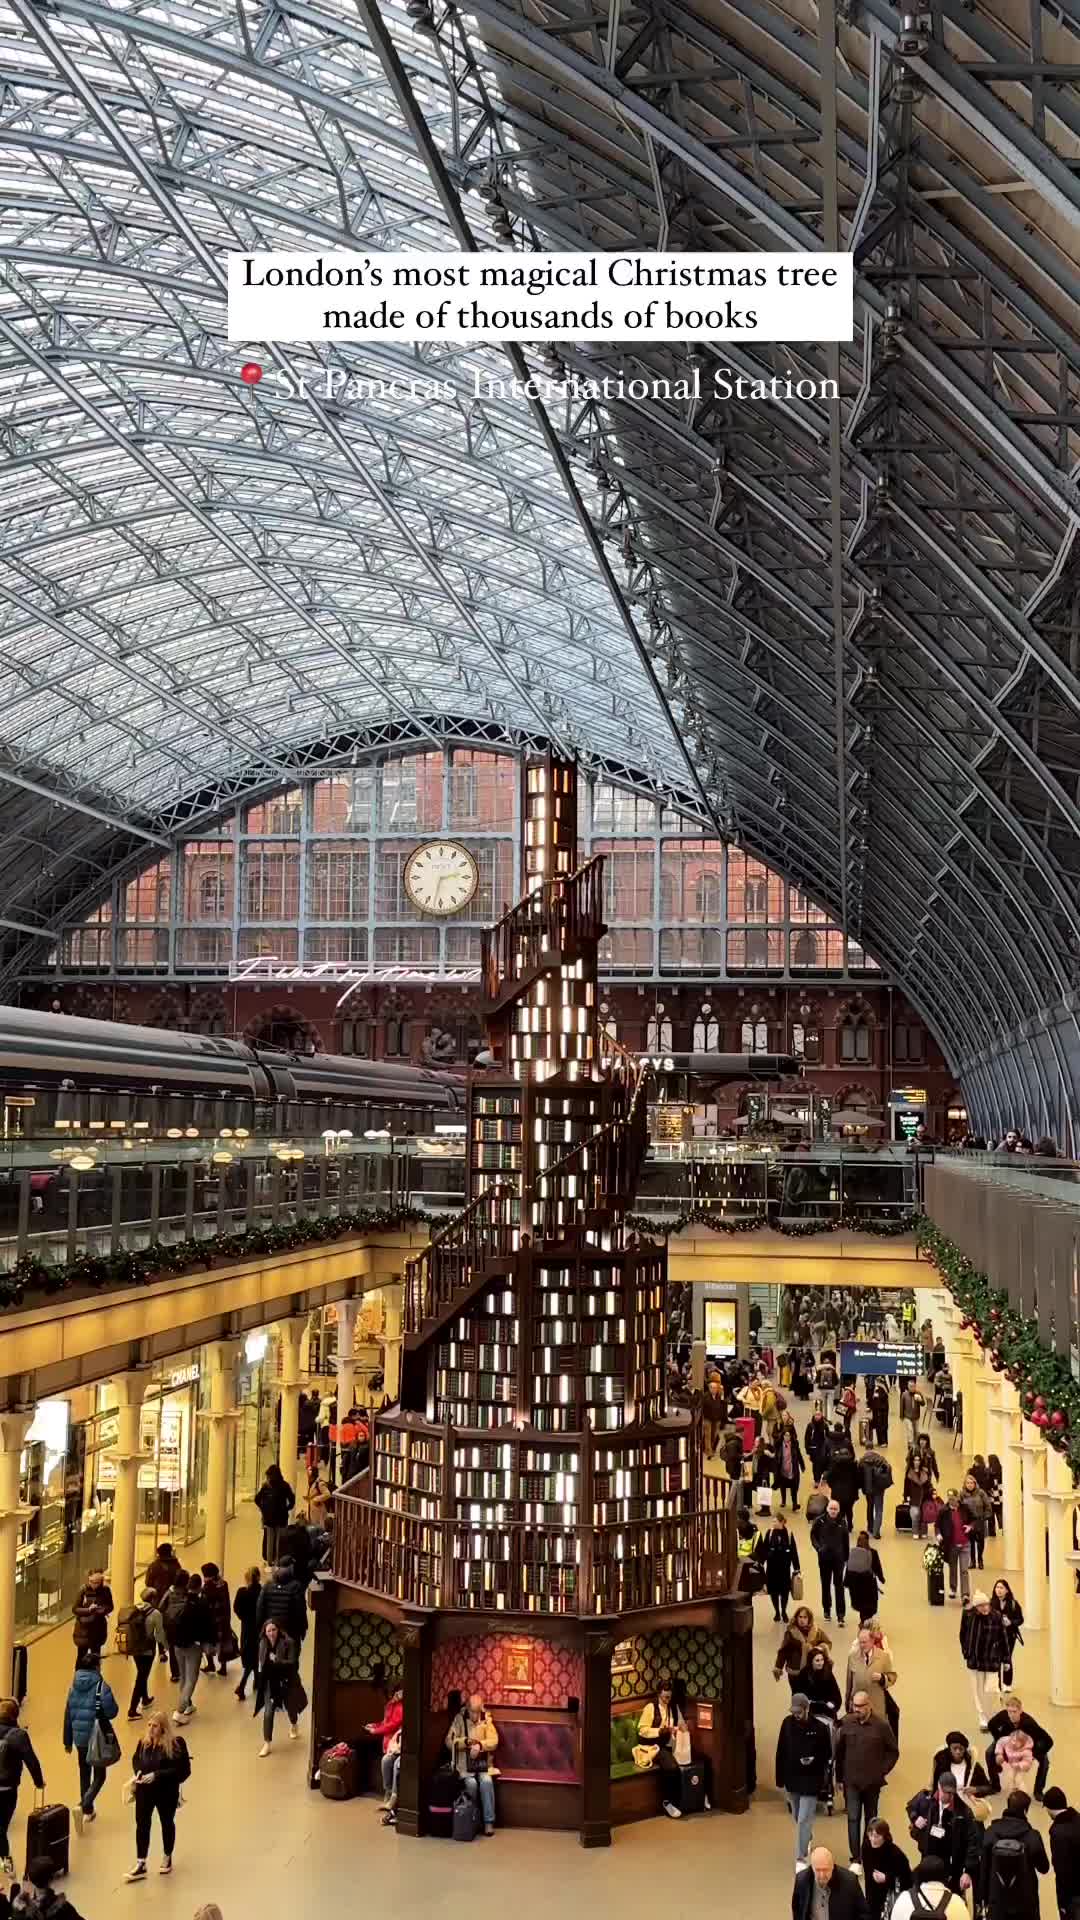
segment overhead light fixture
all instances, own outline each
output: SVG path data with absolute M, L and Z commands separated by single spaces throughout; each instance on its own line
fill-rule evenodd
M 250 1136 L 250 1130 L 245 1127 L 237 1127 L 234 1131 L 234 1136 L 237 1140 L 246 1141 Z
M 93 1170 L 97 1164 L 95 1157 L 90 1152 L 77 1152 L 70 1157 L 68 1164 L 72 1169 L 80 1172 Z
M 213 1152 L 211 1159 L 214 1164 L 223 1165 L 232 1165 L 234 1157 L 230 1151 L 224 1149 L 220 1149 Z
M 183 1137 L 183 1130 L 178 1127 L 171 1127 L 167 1129 L 166 1137 L 169 1139 L 179 1139 Z
M 199 1138 L 199 1129 L 193 1125 L 190 1125 L 184 1129 L 185 1137 L 190 1138 Z

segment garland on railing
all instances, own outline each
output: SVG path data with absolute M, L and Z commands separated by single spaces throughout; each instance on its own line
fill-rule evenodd
M 210 1269 L 218 1262 L 273 1255 L 336 1241 L 348 1236 L 423 1226 L 435 1232 L 450 1222 L 456 1215 L 436 1215 L 407 1208 L 374 1208 L 328 1217 L 305 1219 L 167 1244 L 155 1241 L 138 1250 L 122 1250 L 102 1256 L 81 1251 L 71 1263 L 51 1263 L 31 1254 L 20 1259 L 12 1270 L 0 1276 L 0 1307 L 19 1306 L 27 1293 L 53 1294 L 78 1289 L 100 1290 L 126 1286 L 147 1286 L 160 1279 Z
M 648 1214 L 635 1213 L 628 1215 L 627 1224 L 632 1230 L 652 1236 L 677 1234 L 689 1227 L 701 1225 L 718 1234 L 735 1236 L 765 1229 L 790 1239 L 806 1239 L 838 1231 L 861 1232 L 883 1239 L 892 1239 L 913 1232 L 918 1216 L 882 1221 L 855 1213 L 843 1213 L 835 1218 L 822 1218 L 785 1223 L 762 1212 L 727 1219 L 707 1209 L 694 1208 L 668 1219 L 660 1219 Z
M 918 1228 L 919 1249 L 937 1270 L 964 1316 L 961 1326 L 975 1334 L 993 1371 L 1003 1373 L 1019 1390 L 1023 1415 L 1043 1433 L 1046 1441 L 1067 1459 L 1075 1475 L 1080 1476 L 1080 1385 L 1073 1378 L 1068 1357 L 1052 1352 L 1042 1342 L 1038 1324 L 1017 1311 L 1004 1290 L 994 1289 L 988 1280 L 932 1222 L 923 1219 Z

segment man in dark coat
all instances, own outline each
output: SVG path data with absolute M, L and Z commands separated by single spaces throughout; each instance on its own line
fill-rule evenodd
M 846 1615 L 846 1590 L 844 1586 L 844 1571 L 850 1550 L 850 1531 L 842 1516 L 839 1502 L 834 1498 L 829 1501 L 825 1513 L 816 1518 L 811 1528 L 811 1543 L 818 1558 L 824 1618 L 830 1620 L 833 1594 L 835 1589 L 837 1621 L 842 1625 Z
M 113 1610 L 113 1597 L 102 1569 L 93 1569 L 75 1599 L 73 1610 L 74 1618 L 73 1641 L 78 1654 L 84 1652 L 100 1653 L 108 1637 L 108 1618 Z
M 814 1920 L 816 1889 L 827 1890 L 826 1910 L 829 1920 L 869 1920 L 869 1912 L 861 1883 L 856 1874 L 839 1866 L 827 1848 L 819 1847 L 812 1850 L 808 1867 L 796 1874 L 792 1896 L 792 1920 Z
M 991 1738 L 985 1757 L 992 1792 L 999 1793 L 1001 1784 L 995 1749 L 997 1741 L 1019 1728 L 1029 1734 L 1032 1740 L 1036 1761 L 1036 1777 L 1034 1787 L 1034 1797 L 1037 1802 L 1042 1802 L 1047 1778 L 1050 1752 L 1054 1744 L 1052 1736 L 1030 1715 L 1024 1711 L 1020 1698 L 1014 1694 L 1007 1696 L 1003 1708 L 991 1717 L 987 1729 Z
M 797 1830 L 797 1872 L 806 1867 L 810 1855 L 813 1822 L 818 1799 L 822 1797 L 829 1773 L 832 1751 L 830 1730 L 823 1721 L 811 1717 L 809 1698 L 797 1691 L 791 1697 L 791 1712 L 781 1723 L 776 1752 L 776 1784 L 785 1794 L 789 1810 Z
M 954 1893 L 965 1893 L 978 1873 L 981 1834 L 969 1809 L 959 1798 L 954 1774 L 947 1769 L 940 1774 L 936 1787 L 916 1794 L 906 1807 L 912 1835 L 921 1855 L 936 1856 L 944 1862 L 948 1882 Z
M 303 1641 L 307 1630 L 307 1613 L 303 1589 L 295 1575 L 295 1568 L 290 1560 L 275 1567 L 271 1579 L 261 1588 L 256 1615 L 256 1621 L 259 1635 L 268 1620 L 274 1620 L 298 1646 Z
M 848 1529 L 853 1526 L 855 1502 L 862 1489 L 860 1474 L 851 1442 L 840 1426 L 833 1429 L 829 1455 L 823 1472 L 833 1498 L 839 1505 Z
M 1080 1813 L 1069 1805 L 1063 1790 L 1052 1786 L 1045 1794 L 1043 1803 L 1051 1818 L 1049 1849 L 1055 1877 L 1056 1901 L 1062 1920 L 1076 1920 L 1080 1912 Z
M 984 1831 L 977 1903 L 990 1920 L 1039 1920 L 1040 1902 L 1037 1876 L 1048 1872 L 1050 1866 L 1042 1836 L 1028 1820 L 1030 1797 L 1018 1788 L 1008 1795 L 1005 1812 Z M 1011 1843 L 1018 1845 L 1019 1854 L 1009 1848 L 1009 1859 L 1000 1843 Z

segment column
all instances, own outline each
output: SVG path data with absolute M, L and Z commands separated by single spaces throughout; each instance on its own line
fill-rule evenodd
M 143 1370 L 127 1372 L 113 1377 L 111 1387 L 117 1398 L 117 1436 L 115 1445 L 109 1451 L 116 1464 L 110 1573 L 110 1583 L 116 1609 L 133 1604 L 138 1503 L 138 1476 L 140 1464 L 147 1456 L 142 1452 L 140 1425 L 142 1404 L 150 1372 Z
M 958 1385 L 963 1396 L 962 1442 L 964 1455 L 969 1455 L 978 1450 L 974 1443 L 976 1423 L 976 1373 L 980 1358 L 979 1352 L 972 1335 L 961 1330 L 957 1337 L 958 1376 L 954 1374 L 954 1387 Z
M 20 1503 L 21 1458 L 25 1439 L 33 1420 L 33 1410 L 0 1413 L 0 1682 L 6 1690 L 11 1681 L 15 1640 L 16 1556 L 20 1525 L 32 1516 L 35 1509 Z
M 336 1384 L 337 1430 L 339 1434 L 354 1401 L 355 1393 L 355 1333 L 359 1304 L 355 1298 L 336 1302 L 337 1328 L 337 1369 Z M 339 1437 L 336 1448 L 334 1484 L 339 1487 L 343 1481 L 341 1441 Z
M 279 1463 L 281 1471 L 289 1485 L 295 1485 L 299 1442 L 299 1418 L 298 1405 L 301 1388 L 300 1369 L 300 1343 L 306 1322 L 305 1317 L 299 1316 L 279 1323 L 278 1334 L 281 1349 Z
M 999 1386 L 1002 1376 L 992 1370 L 978 1369 L 975 1377 L 976 1395 L 975 1418 L 971 1455 L 980 1454 L 984 1457 L 993 1449 L 994 1424 L 990 1417 L 993 1409 L 998 1403 Z
M 1074 1571 L 1070 1559 L 1072 1555 L 1072 1512 L 1080 1502 L 1080 1489 L 1074 1488 L 1071 1471 L 1062 1457 L 1051 1447 L 1045 1447 L 1046 1490 L 1036 1490 L 1034 1497 L 1045 1513 L 1049 1540 L 1049 1574 L 1048 1583 L 1050 1653 L 1049 1666 L 1051 1703 L 1059 1708 L 1078 1705 L 1074 1653 L 1077 1619 Z
M 400 1395 L 402 1347 L 403 1341 L 403 1284 L 400 1279 L 383 1286 L 384 1310 L 383 1356 L 384 1391 L 391 1402 L 396 1402 Z
M 207 1350 L 209 1373 L 210 1405 L 198 1414 L 208 1427 L 205 1551 L 206 1560 L 224 1568 L 227 1519 L 230 1437 L 240 1416 L 235 1404 L 235 1370 L 241 1343 L 227 1340 L 212 1343 Z
M 1025 1633 L 1042 1630 L 1046 1624 L 1045 1513 L 1034 1496 L 1043 1487 L 1045 1444 L 1026 1437 L 1039 1431 L 1028 1424 L 1023 1427 L 1025 1438 L 1013 1446 L 1022 1463 L 1023 1567 L 1023 1605 L 1025 1617 Z
M 1003 1519 L 1002 1523 L 1005 1564 L 1011 1569 L 1018 1569 L 1022 1564 L 1023 1541 L 1021 1467 L 1021 1457 L 1016 1449 L 1022 1435 L 1016 1390 L 1011 1383 L 1004 1383 L 1001 1402 L 989 1408 L 991 1431 L 989 1449 L 997 1454 L 1002 1465 Z
M 404 1712 L 397 1812 L 397 1831 L 411 1837 L 423 1833 L 426 1812 L 425 1789 L 430 1766 L 425 1760 L 424 1731 L 429 1719 L 432 1616 L 404 1612 L 399 1630 L 402 1652 L 402 1687 Z

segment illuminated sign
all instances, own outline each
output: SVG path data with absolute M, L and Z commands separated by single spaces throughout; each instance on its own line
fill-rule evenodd
M 889 1104 L 895 1106 L 920 1106 L 925 1107 L 927 1103 L 927 1093 L 925 1088 L 913 1087 L 893 1088 L 889 1095 Z
M 842 1342 L 840 1348 L 840 1374 L 865 1375 L 906 1376 L 917 1377 L 921 1367 L 921 1349 L 913 1342 L 891 1342 L 866 1339 Z

